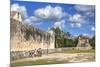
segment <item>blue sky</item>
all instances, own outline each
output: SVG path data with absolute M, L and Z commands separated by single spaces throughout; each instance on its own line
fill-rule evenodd
M 46 31 L 52 27 L 56 28 L 57 27 L 58 27 L 62 30 L 66 32 L 70 32 L 71 34 L 75 36 L 80 35 L 93 36 L 95 32 L 95 6 L 91 5 L 83 5 L 67 4 L 63 4 L 53 3 L 49 3 L 33 2 L 19 1 L 11 0 L 11 11 L 17 11 L 21 12 L 23 21 L 23 23 L 31 24 L 35 27 L 39 28 Z

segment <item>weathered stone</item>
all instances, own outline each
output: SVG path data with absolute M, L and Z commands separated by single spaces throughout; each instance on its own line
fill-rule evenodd
M 79 36 L 78 43 L 76 49 L 85 50 L 87 50 L 92 49 L 92 48 L 89 43 L 89 38 L 85 36 L 81 36 L 80 38 Z
M 21 14 L 18 12 L 13 12 L 15 11 L 11 12 L 11 51 L 22 51 L 29 50 L 27 51 L 40 48 L 45 49 L 54 49 L 55 47 L 55 42 L 54 44 L 55 40 L 55 38 L 53 30 L 52 32 L 51 30 L 46 32 L 47 31 L 43 31 L 37 28 L 35 28 L 30 25 L 22 23 Z

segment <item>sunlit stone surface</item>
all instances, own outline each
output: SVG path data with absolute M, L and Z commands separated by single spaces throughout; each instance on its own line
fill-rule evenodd
M 92 49 L 91 45 L 89 43 L 89 38 L 84 36 L 80 36 L 82 37 L 79 37 L 77 47 L 75 48 L 79 49 L 84 50 Z
M 11 14 L 11 20 L 10 18 L 11 22 L 11 29 L 10 27 L 11 31 L 10 30 L 11 34 L 11 51 L 25 51 L 32 50 L 40 48 L 45 49 L 54 49 L 55 48 L 54 41 L 55 43 L 55 39 L 54 32 L 50 30 L 48 31 L 43 31 L 37 28 L 35 28 L 31 26 L 26 24 L 22 24 L 21 14 L 18 12 L 12 11 Z

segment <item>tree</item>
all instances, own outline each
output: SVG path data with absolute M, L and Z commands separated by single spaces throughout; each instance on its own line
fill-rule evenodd
M 92 36 L 94 37 L 89 40 L 90 44 L 93 48 L 94 50 L 95 48 L 95 36 Z
M 56 48 L 67 47 L 73 47 L 74 41 L 71 39 L 69 39 L 71 35 L 70 32 L 65 32 L 58 27 L 56 28 L 51 28 L 51 31 L 52 29 L 55 33 L 55 46 Z
M 76 37 L 74 40 L 74 46 L 76 47 L 78 42 L 78 38 L 80 37 Z
M 64 41 L 64 32 L 58 27 L 56 28 L 51 28 L 51 31 L 52 29 L 55 33 L 55 46 L 56 48 L 63 47 Z
M 65 33 L 64 31 L 65 38 L 69 38 L 71 36 L 70 32 Z

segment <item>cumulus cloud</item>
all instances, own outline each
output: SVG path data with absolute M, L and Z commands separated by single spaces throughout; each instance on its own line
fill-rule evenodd
M 74 23 L 84 23 L 84 18 L 79 14 L 75 14 L 69 17 L 69 21 L 73 22 Z
M 66 14 L 67 15 L 63 10 L 62 8 L 57 6 L 53 7 L 49 5 L 43 8 L 39 8 L 35 10 L 34 9 L 33 16 L 31 16 L 25 20 L 24 19 L 24 23 L 29 23 L 29 22 L 33 24 L 34 25 L 39 25 L 43 23 L 41 22 L 48 22 L 46 21 L 53 22 L 54 22 L 54 26 L 53 24 L 54 27 L 59 27 L 60 29 L 64 28 L 65 24 L 64 26 L 65 20 L 61 20 L 63 19 L 63 16 L 64 18 Z
M 17 11 L 19 7 L 19 4 L 12 4 L 11 7 L 11 11 Z
M 75 9 L 79 11 L 92 11 L 96 8 L 95 7 L 91 5 L 92 6 L 88 5 L 75 5 Z
M 84 22 L 85 24 L 85 20 L 83 16 L 79 14 L 75 14 L 69 17 L 69 21 L 72 27 L 81 27 Z
M 24 20 L 23 19 L 23 23 L 31 25 L 39 25 L 43 23 L 41 22 L 42 20 L 34 16 L 32 16 L 28 18 Z
M 89 36 L 89 34 L 87 33 L 83 33 L 83 36 Z
M 22 19 L 24 19 L 28 18 L 27 11 L 26 12 L 26 7 L 25 6 L 21 6 L 18 4 L 12 4 L 11 7 L 11 11 L 13 11 L 20 12 L 22 16 Z
M 34 15 L 39 18 L 46 20 L 56 20 L 54 21 L 61 20 L 65 15 L 65 14 L 62 8 L 58 6 L 54 7 L 53 7 L 49 5 L 43 8 L 40 8 L 34 11 Z
M 32 25 L 34 23 L 31 23 L 31 20 L 27 18 L 28 19 L 23 20 L 23 24 Z
M 74 7 L 77 12 L 77 13 L 69 16 L 69 21 L 71 26 L 74 27 L 82 27 L 83 24 L 88 24 L 89 21 L 92 20 L 90 21 L 94 20 L 95 11 L 94 13 L 95 9 L 95 6 L 87 5 L 75 5 Z
M 72 23 L 70 25 L 73 27 L 80 27 L 84 24 L 88 24 L 89 21 L 92 20 L 90 21 L 94 20 L 95 10 L 95 6 L 89 5 L 75 5 L 74 7 L 77 12 L 77 14 L 72 15 L 69 17 L 69 21 Z
M 33 16 L 28 17 L 26 7 L 24 6 L 22 6 L 18 4 L 12 4 L 11 7 L 11 11 L 17 11 L 21 13 L 22 17 L 24 23 L 28 24 L 37 25 L 41 25 L 43 21 L 44 22 L 48 22 L 48 21 L 50 22 L 54 22 L 54 26 L 53 24 L 54 27 L 59 27 L 61 29 L 65 27 L 65 22 L 68 21 L 69 21 L 69 22 L 72 28 L 73 27 L 82 27 L 82 25 L 86 23 L 87 19 L 87 18 L 91 16 L 92 18 L 94 16 L 94 12 L 95 8 L 94 6 L 86 5 L 75 5 L 74 7 L 77 12 L 77 13 L 72 15 L 64 12 L 63 8 L 58 6 L 53 7 L 50 5 L 45 6 L 47 7 L 39 8 L 33 11 Z M 93 27 L 91 30 L 93 31 Z M 66 18 L 68 19 L 65 19 Z
M 80 23 L 71 23 L 71 25 L 70 23 L 71 27 L 81 27 L 83 25 Z
M 34 23 L 34 22 L 38 22 L 43 20 L 34 16 L 30 16 L 32 17 L 29 17 L 30 21 Z
M 96 6 L 88 5 L 75 5 L 74 8 L 79 12 L 86 16 L 91 17 L 93 17 L 95 14 L 94 15 L 95 7 Z
M 21 14 L 23 19 L 29 18 L 28 17 L 27 12 L 25 6 L 20 6 L 19 11 Z
M 58 28 L 63 29 L 65 26 L 65 20 L 62 20 L 54 23 L 54 28 L 60 27 Z
M 91 31 L 95 31 L 95 27 L 93 27 L 92 26 Z

